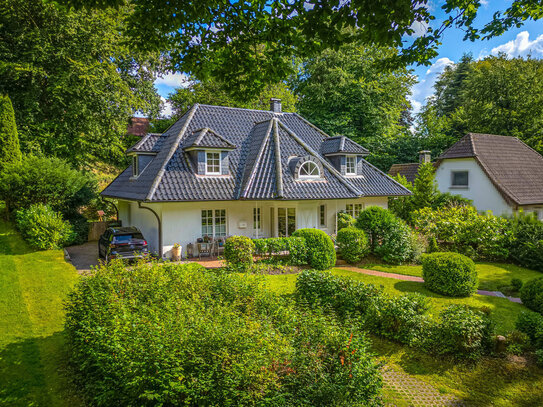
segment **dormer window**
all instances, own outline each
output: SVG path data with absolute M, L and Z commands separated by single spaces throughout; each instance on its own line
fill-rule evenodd
M 206 175 L 221 175 L 221 165 L 220 152 L 211 151 L 207 151 L 206 154 L 206 163 L 205 161 L 206 167 Z
M 139 168 L 138 157 L 137 155 L 133 155 L 132 158 L 132 176 L 134 177 L 138 177 L 139 175 Z
M 346 158 L 346 175 L 356 175 L 356 156 L 352 155 L 347 155 Z
M 311 161 L 306 161 L 300 166 L 298 174 L 298 178 L 301 180 L 315 179 L 320 178 L 321 174 L 320 175 L 320 170 L 318 166 L 315 162 Z

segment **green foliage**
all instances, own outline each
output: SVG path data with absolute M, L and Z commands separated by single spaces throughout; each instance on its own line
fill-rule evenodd
M 334 266 L 336 262 L 336 254 L 334 244 L 329 236 L 323 231 L 318 229 L 304 228 L 295 231 L 292 236 L 295 237 L 300 237 L 305 239 L 306 247 L 308 248 L 307 255 L 307 262 L 309 266 L 315 269 L 320 270 L 328 269 Z
M 523 281 L 521 279 L 517 278 L 513 278 L 511 281 L 511 285 L 515 291 L 520 291 L 523 285 Z
M 16 212 L 16 222 L 17 228 L 25 240 L 33 247 L 41 250 L 58 249 L 72 242 L 74 235 L 73 229 L 69 222 L 65 221 L 60 213 L 53 210 L 48 205 L 42 204 L 35 204 L 26 209 L 21 209 Z
M 439 250 L 439 248 L 435 236 L 432 236 L 429 241 L 428 250 L 427 248 L 427 253 L 431 253 L 438 252 Z
M 516 322 L 516 328 L 520 331 L 526 334 L 529 338 L 533 346 L 538 347 L 543 349 L 543 316 L 539 313 L 528 311 L 524 311 L 520 313 Z
M 344 228 L 338 230 L 336 241 L 342 258 L 349 263 L 357 263 L 369 252 L 368 241 L 365 232 L 352 226 Z
M 355 226 L 356 220 L 354 217 L 349 214 L 345 212 L 338 212 L 336 216 L 337 216 L 337 229 L 338 231 L 344 228 Z
M 525 283 L 522 288 L 520 292 L 520 296 L 522 301 L 525 306 L 543 315 L 543 277 L 538 277 L 540 278 L 533 279 Z
M 210 272 L 197 265 L 175 265 L 139 264 L 129 270 L 121 262 L 115 261 L 81 281 L 67 303 L 66 330 L 72 363 L 78 373 L 84 392 L 94 405 L 180 405 L 299 406 L 328 405 L 332 398 L 337 406 L 376 405 L 381 383 L 379 367 L 367 353 L 368 342 L 355 326 L 341 326 L 330 318 L 304 310 L 300 312 L 261 286 L 260 279 L 250 279 L 236 273 Z
M 388 209 L 397 216 L 402 219 L 408 221 L 413 210 L 413 198 L 411 194 L 407 196 L 389 197 L 388 202 Z M 406 177 L 399 174 L 392 178 L 409 190 L 413 192 L 413 184 L 407 181 Z
M 245 271 L 251 267 L 253 263 L 253 258 L 255 250 L 255 245 L 252 239 L 244 236 L 232 236 L 225 240 L 224 255 L 227 265 L 234 270 Z
M 267 256 L 276 260 L 282 259 L 282 254 L 288 253 L 287 264 L 292 265 L 300 265 L 307 264 L 307 249 L 304 238 L 299 237 L 293 237 L 267 238 L 253 239 L 255 246 L 255 254 L 262 256 Z
M 80 207 L 89 203 L 97 194 L 97 187 L 95 179 L 91 173 L 73 170 L 68 163 L 61 159 L 41 157 L 26 156 L 21 163 L 8 164 L 0 175 L 0 199 L 5 201 L 9 209 L 14 210 L 28 207 L 33 204 L 42 203 L 50 205 L 53 210 L 62 212 L 66 216 L 70 216 Z
M 398 221 L 393 213 L 380 207 L 372 206 L 360 212 L 360 213 L 356 223 L 356 227 L 365 231 L 369 238 L 370 239 L 372 251 L 377 247 L 379 243 L 385 236 L 390 226 Z
M 465 306 L 453 305 L 446 308 L 437 316 L 429 314 L 429 300 L 421 294 L 411 294 L 395 296 L 385 294 L 382 289 L 369 284 L 364 284 L 349 278 L 337 277 L 327 272 L 307 270 L 299 274 L 296 281 L 296 300 L 300 303 L 321 307 L 326 310 L 331 310 L 342 319 L 356 318 L 367 329 L 376 335 L 438 355 L 451 355 L 457 358 L 476 359 L 490 350 L 494 327 L 489 318 L 481 312 L 472 310 Z
M 512 259 L 522 265 L 539 271 L 543 271 L 543 256 L 542 252 L 543 244 L 543 222 L 539 221 L 533 213 L 527 214 L 522 212 L 515 214 L 511 221 L 512 235 L 510 250 Z
M 466 254 L 470 257 L 474 257 L 491 260 L 503 260 L 509 258 L 509 250 L 512 234 L 510 225 L 507 219 L 493 216 L 490 212 L 483 214 L 478 214 L 475 208 L 467 206 L 453 206 L 436 209 L 424 208 L 414 212 L 412 216 L 414 227 L 421 233 L 429 238 L 434 237 L 439 241 L 442 246 L 450 250 Z
M 477 291 L 478 283 L 478 279 L 474 262 L 467 257 L 457 253 L 443 252 L 429 254 L 424 256 L 422 263 L 423 277 L 426 285 L 430 290 L 447 296 L 460 297 L 469 296 Z
M 413 208 L 416 209 L 427 207 L 432 207 L 439 196 L 439 192 L 437 187 L 437 183 L 435 179 L 435 168 L 433 163 L 424 163 L 419 166 L 417 176 L 414 183 L 412 200 L 413 198 Z
M 21 154 L 17 129 L 13 107 L 10 98 L 6 95 L 0 95 L 0 173 L 4 166 L 9 163 L 17 163 L 21 161 Z
M 63 157 L 78 168 L 91 168 L 96 160 L 124 164 L 124 138 L 129 120 L 138 111 L 154 116 L 158 115 L 160 98 L 153 86 L 157 71 L 163 71 L 164 53 L 156 51 L 138 51 L 128 43 L 125 29 L 132 7 L 127 5 L 98 11 L 63 8 L 44 0 L 14 0 L 0 2 L 0 89 L 12 98 L 23 153 Z

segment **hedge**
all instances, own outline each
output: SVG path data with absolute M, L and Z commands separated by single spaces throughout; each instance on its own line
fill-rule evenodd
M 32 247 L 42 250 L 57 249 L 64 247 L 74 240 L 75 235 L 72 227 L 68 221 L 65 221 L 60 213 L 56 212 L 47 205 L 41 204 L 32 205 L 27 209 L 21 209 L 16 212 L 16 225 L 22 236 Z
M 243 236 L 232 236 L 226 239 L 224 250 L 224 257 L 229 268 L 240 271 L 246 271 L 252 266 L 255 249 L 255 244 L 250 238 Z
M 355 263 L 360 262 L 365 255 L 369 252 L 368 240 L 365 233 L 361 230 L 354 227 L 345 227 L 347 228 L 340 229 L 337 234 L 336 241 L 342 258 L 349 263 Z
M 318 270 L 323 270 L 328 269 L 334 266 L 336 262 L 336 254 L 333 241 L 331 239 L 324 231 L 317 229 L 303 228 L 295 231 L 292 236 L 304 238 L 308 249 L 307 254 L 307 263 L 311 267 Z
M 469 296 L 477 291 L 478 283 L 478 278 L 474 262 L 467 257 L 457 253 L 445 252 L 437 252 L 423 256 L 422 264 L 422 273 L 426 286 L 432 291 L 441 294 L 454 297 L 460 297 Z
M 520 291 L 520 297 L 524 305 L 532 310 L 537 312 L 543 315 L 543 277 L 539 277 L 526 282 L 523 286 Z
M 300 237 L 281 237 L 279 238 L 266 238 L 254 239 L 253 241 L 255 245 L 255 254 L 262 256 L 266 256 L 276 261 L 284 258 L 282 254 L 288 253 L 286 260 L 289 265 L 302 265 L 307 264 L 307 251 L 305 239 Z

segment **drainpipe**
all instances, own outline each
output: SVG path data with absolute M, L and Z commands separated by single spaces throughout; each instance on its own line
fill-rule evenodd
M 158 214 L 151 208 L 143 206 L 141 201 L 138 201 L 138 207 L 142 209 L 146 209 L 152 212 L 156 218 L 157 219 L 158 227 L 158 250 L 159 258 L 162 259 L 163 253 L 162 231 L 162 223 L 160 218 Z

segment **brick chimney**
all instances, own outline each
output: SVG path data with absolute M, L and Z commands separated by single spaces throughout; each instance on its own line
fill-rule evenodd
M 273 98 L 271 98 L 270 101 L 270 110 L 275 113 L 280 113 L 282 112 L 281 99 Z
M 419 162 L 420 164 L 427 163 L 431 162 L 431 151 L 425 150 L 419 152 Z

